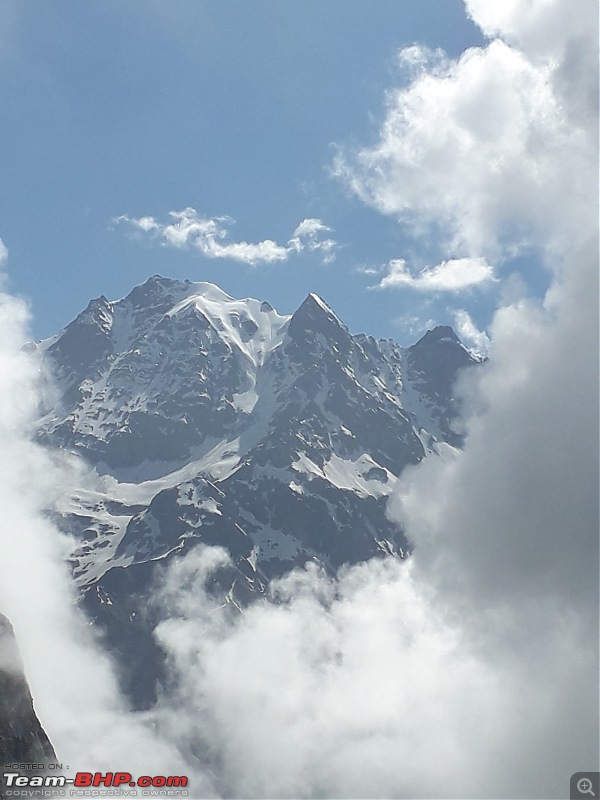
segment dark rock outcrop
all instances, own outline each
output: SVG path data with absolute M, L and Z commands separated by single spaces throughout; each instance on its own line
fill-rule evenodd
M 6 617 L 0 613 L 0 768 L 0 776 L 7 770 L 7 765 L 21 765 L 22 769 L 14 767 L 9 771 L 17 771 L 21 774 L 42 774 L 49 763 L 57 761 L 54 749 L 36 714 L 31 694 L 24 672 L 12 626 Z M 6 797 L 2 776 L 0 777 L 0 798 Z

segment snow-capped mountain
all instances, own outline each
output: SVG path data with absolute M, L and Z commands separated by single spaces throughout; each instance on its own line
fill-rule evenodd
M 58 335 L 34 346 L 58 383 L 59 399 L 39 422 L 40 440 L 81 454 L 93 468 L 85 488 L 76 492 L 60 507 L 61 524 L 78 538 L 73 570 L 92 616 L 107 629 L 109 641 L 128 666 L 130 695 L 137 704 L 151 702 L 158 655 L 151 636 L 152 620 L 140 613 L 155 578 L 155 570 L 199 543 L 223 545 L 230 552 L 234 566 L 220 576 L 221 587 L 229 602 L 240 605 L 267 591 L 268 581 L 313 558 L 329 570 L 385 552 L 402 556 L 411 548 L 400 529 L 385 516 L 386 501 L 403 469 L 431 454 L 449 457 L 461 443 L 450 422 L 457 411 L 452 389 L 458 370 L 478 363 L 448 327 L 437 327 L 409 349 L 364 335 L 352 335 L 322 299 L 311 293 L 292 316 L 281 316 L 267 303 L 252 299 L 234 300 L 214 285 L 153 277 L 117 302 L 98 297 Z

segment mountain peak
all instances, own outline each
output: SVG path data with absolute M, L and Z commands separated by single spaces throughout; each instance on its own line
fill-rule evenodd
M 178 299 L 188 291 L 191 284 L 189 280 L 182 281 L 155 274 L 146 280 L 145 282 L 134 287 L 124 299 L 129 301 L 134 306 L 141 307 L 155 305 L 159 301 Z
M 331 312 L 330 308 L 324 301 L 320 296 L 313 292 L 310 292 L 305 300 L 305 301 L 312 301 L 321 307 L 323 310 Z
M 232 297 L 214 283 L 208 282 L 193 282 L 188 279 L 180 280 L 166 277 L 156 274 L 151 277 L 142 284 L 138 285 L 127 295 L 126 299 L 136 306 L 155 305 L 157 301 L 166 300 L 174 305 L 182 301 L 197 297 L 213 303 L 229 303 L 235 300 Z
M 331 308 L 317 293 L 310 292 L 298 308 L 292 317 L 292 321 L 300 319 L 305 325 L 307 321 L 316 322 L 320 320 L 322 321 L 326 319 L 331 323 L 333 323 L 345 329 L 344 325 Z
M 420 343 L 434 344 L 447 342 L 455 344 L 460 344 L 460 341 L 456 334 L 451 326 L 444 325 L 440 325 L 428 331 L 418 341 L 415 346 L 422 344 Z
M 148 278 L 146 281 L 135 288 L 140 288 L 145 287 L 149 289 L 158 288 L 168 290 L 173 290 L 171 289 L 190 285 L 191 281 L 187 279 L 183 281 L 174 278 L 166 277 L 156 273 Z

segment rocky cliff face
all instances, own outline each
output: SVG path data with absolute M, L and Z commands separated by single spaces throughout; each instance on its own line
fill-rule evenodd
M 90 614 L 108 633 L 108 640 L 124 665 L 128 692 L 138 706 L 150 703 L 161 659 L 150 633 L 154 622 L 146 604 L 158 568 L 200 543 L 221 545 L 229 551 L 234 566 L 219 576 L 227 602 L 240 605 L 267 593 L 269 580 L 312 558 L 330 570 L 384 553 L 404 557 L 411 549 L 401 529 L 385 515 L 386 502 L 404 468 L 432 455 L 451 455 L 462 441 L 451 425 L 457 410 L 452 388 L 458 372 L 478 364 L 449 328 L 434 328 L 411 348 L 351 333 L 321 298 L 311 293 L 292 316 L 279 315 L 266 301 L 233 299 L 212 284 L 175 281 L 155 276 L 120 301 L 95 300 L 59 335 L 36 345 L 39 355 L 57 379 L 60 397 L 39 423 L 41 441 L 79 453 L 94 467 L 86 489 L 77 492 L 59 511 L 59 523 L 75 535 L 79 543 L 72 565 Z
M 4 773 L 6 765 L 25 765 L 21 768 L 11 770 L 30 775 L 41 774 L 48 763 L 57 761 L 55 752 L 35 712 L 31 695 L 24 672 L 12 626 L 6 617 L 0 614 L 0 765 Z M 2 776 L 0 777 L 0 798 L 6 797 Z

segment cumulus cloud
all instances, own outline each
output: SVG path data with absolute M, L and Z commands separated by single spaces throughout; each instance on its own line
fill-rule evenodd
M 387 272 L 378 284 L 376 288 L 405 287 L 424 292 L 456 292 L 474 287 L 494 280 L 493 268 L 482 258 L 448 259 L 433 267 L 426 267 L 416 275 L 411 274 L 404 259 L 395 259 L 389 262 Z
M 552 61 L 555 69 L 564 58 L 568 48 L 575 42 L 582 48 L 590 43 L 590 32 L 597 28 L 598 18 L 598 10 L 594 3 L 582 3 L 577 14 L 572 14 L 572 7 L 560 0 L 531 0 L 527 3 L 517 0 L 507 0 L 501 4 L 490 4 L 483 0 L 465 0 L 467 13 L 487 37 L 500 37 L 512 45 L 522 48 L 532 60 Z M 589 79 L 593 79 L 593 73 L 588 73 Z
M 582 3 L 577 6 L 577 13 L 573 13 L 573 7 L 559 0 L 533 0 L 526 5 L 518 0 L 510 0 L 501 4 L 490 4 L 482 0 L 467 0 L 466 5 L 469 14 L 487 36 L 498 36 L 510 44 L 524 50 L 531 61 L 540 65 L 550 65 L 549 80 L 561 102 L 564 111 L 570 119 L 597 129 L 598 121 L 598 83 L 597 54 L 598 6 L 592 3 Z
M 270 239 L 257 242 L 237 241 L 227 241 L 229 236 L 229 227 L 234 221 L 229 217 L 201 217 L 194 208 L 189 207 L 181 211 L 171 211 L 168 215 L 171 221 L 162 223 L 151 216 L 145 216 L 134 218 L 124 215 L 116 218 L 114 222 L 127 224 L 142 232 L 160 238 L 165 245 L 183 248 L 190 246 L 196 249 L 205 257 L 215 259 L 229 259 L 251 265 L 286 261 L 291 255 L 306 251 L 321 253 L 325 264 L 333 260 L 336 243 L 332 238 L 325 236 L 332 230 L 319 219 L 309 218 L 301 221 L 286 244 L 282 245 Z
M 565 228 L 577 226 L 576 207 L 595 200 L 587 173 L 596 148 L 579 125 L 573 125 L 565 110 L 564 93 L 559 96 L 554 78 L 560 68 L 552 59 L 533 63 L 525 52 L 498 38 L 484 48 L 470 48 L 456 61 L 446 60 L 445 66 L 423 71 L 408 86 L 389 92 L 385 117 L 376 143 L 353 154 L 341 153 L 334 168 L 350 189 L 371 206 L 398 219 L 418 237 L 427 233 L 430 225 L 442 233 L 448 256 L 485 257 L 493 261 L 542 242 L 554 249 L 564 247 Z

